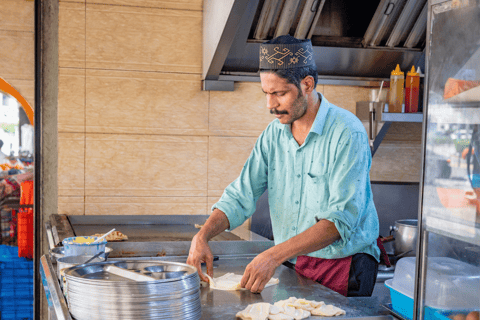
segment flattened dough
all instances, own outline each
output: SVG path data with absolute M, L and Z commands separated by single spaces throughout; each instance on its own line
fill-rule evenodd
M 239 290 L 248 290 L 241 287 L 240 284 L 242 275 L 237 275 L 233 273 L 228 273 L 218 278 L 212 278 L 207 275 L 209 279 L 210 284 L 210 288 L 220 290 L 232 291 Z M 279 283 L 279 280 L 275 278 L 271 278 L 265 286 L 265 288 Z
M 313 315 L 328 316 L 337 316 L 346 314 L 346 312 L 344 310 L 332 305 L 325 305 L 325 304 L 311 311 L 312 316 Z
M 266 320 L 269 315 L 271 305 L 268 303 L 255 303 L 257 304 L 252 304 L 247 306 L 246 309 L 243 310 L 237 313 L 236 316 L 237 317 L 243 320 Z

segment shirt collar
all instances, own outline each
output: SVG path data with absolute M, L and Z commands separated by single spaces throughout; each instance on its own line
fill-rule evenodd
M 322 135 L 328 112 L 331 108 L 330 104 L 326 98 L 320 93 L 318 93 L 319 99 L 321 99 L 321 103 L 313 124 L 312 125 L 310 132 L 314 132 L 320 135 Z

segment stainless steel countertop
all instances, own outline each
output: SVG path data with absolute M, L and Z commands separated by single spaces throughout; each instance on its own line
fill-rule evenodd
M 345 310 L 347 315 L 334 319 L 351 318 L 363 318 L 378 317 L 391 319 L 387 310 L 383 308 L 378 298 L 347 298 L 315 282 L 297 274 L 293 269 L 281 265 L 276 271 L 274 277 L 279 279 L 279 284 L 265 289 L 259 294 L 254 294 L 248 291 L 223 291 L 211 289 L 207 287 L 201 287 L 202 319 L 235 319 L 235 314 L 253 303 L 264 302 L 272 303 L 291 297 L 303 298 L 311 300 L 323 301 L 328 304 L 333 304 Z M 255 255 L 246 254 L 244 255 L 220 255 L 218 261 L 214 261 L 214 277 L 218 277 L 230 272 L 237 274 L 243 274 L 245 268 Z M 186 262 L 186 256 L 180 257 L 166 257 L 150 258 L 156 260 L 165 260 L 177 262 Z M 142 260 L 142 258 L 123 258 L 111 260 Z M 309 319 L 323 319 L 319 316 L 313 316 Z
M 250 304 L 260 302 L 266 302 L 271 303 L 291 297 L 303 298 L 311 300 L 323 301 L 328 304 L 333 304 L 345 310 L 346 315 L 334 319 L 363 319 L 390 320 L 394 318 L 381 306 L 381 302 L 377 297 L 353 298 L 347 298 L 311 280 L 304 278 L 288 267 L 281 265 L 276 271 L 274 277 L 280 280 L 279 284 L 265 289 L 259 294 L 254 294 L 248 291 L 222 291 L 201 287 L 202 319 L 208 320 L 225 319 L 235 319 L 235 314 L 245 308 Z M 214 277 L 218 277 L 228 272 L 243 274 L 246 265 L 253 259 L 255 255 L 243 254 L 245 255 L 220 255 L 219 260 L 214 262 Z M 117 258 L 108 260 L 164 260 L 180 262 L 186 262 L 186 256 L 179 257 L 157 257 Z M 56 301 L 61 301 L 63 297 L 59 295 L 58 291 L 50 289 L 49 295 L 54 297 Z M 49 283 L 48 287 L 52 287 L 52 281 L 58 281 L 55 277 L 43 283 Z M 63 315 L 56 318 L 63 318 L 68 319 L 69 315 Z M 324 318 L 312 316 L 311 320 Z M 42 269 L 49 264 L 42 263 Z M 44 255 L 43 262 L 48 259 Z M 54 265 L 50 264 L 54 273 Z

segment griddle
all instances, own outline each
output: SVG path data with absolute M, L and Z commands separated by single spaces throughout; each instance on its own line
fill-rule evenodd
M 109 241 L 107 246 L 113 248 L 110 257 L 153 257 L 187 255 L 193 236 L 200 230 L 194 225 L 203 225 L 209 217 L 208 215 L 101 215 L 90 216 L 63 215 L 51 215 L 52 229 L 56 230 L 53 235 L 56 244 L 59 245 L 64 238 L 75 236 L 89 236 L 95 234 L 103 234 L 114 228 L 128 236 L 128 241 Z M 210 246 L 215 254 L 229 254 L 237 251 L 246 245 L 246 241 L 231 232 L 225 231 L 210 240 Z M 273 246 L 273 242 L 263 237 L 258 237 L 262 239 L 253 242 L 253 253 L 259 253 Z

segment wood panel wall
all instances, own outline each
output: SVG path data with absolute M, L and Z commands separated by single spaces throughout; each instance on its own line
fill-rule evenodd
M 202 0 L 155 1 L 151 0 L 100 0 L 72 1 L 60 1 L 59 42 L 59 103 L 58 122 L 59 144 L 59 213 L 84 215 L 113 214 L 208 214 L 212 205 L 218 200 L 226 186 L 237 177 L 258 136 L 273 118 L 265 108 L 265 98 L 258 83 L 236 83 L 234 92 L 201 91 L 202 21 Z M 357 101 L 368 100 L 369 88 L 318 85 L 317 91 L 324 93 L 331 102 L 354 112 Z

